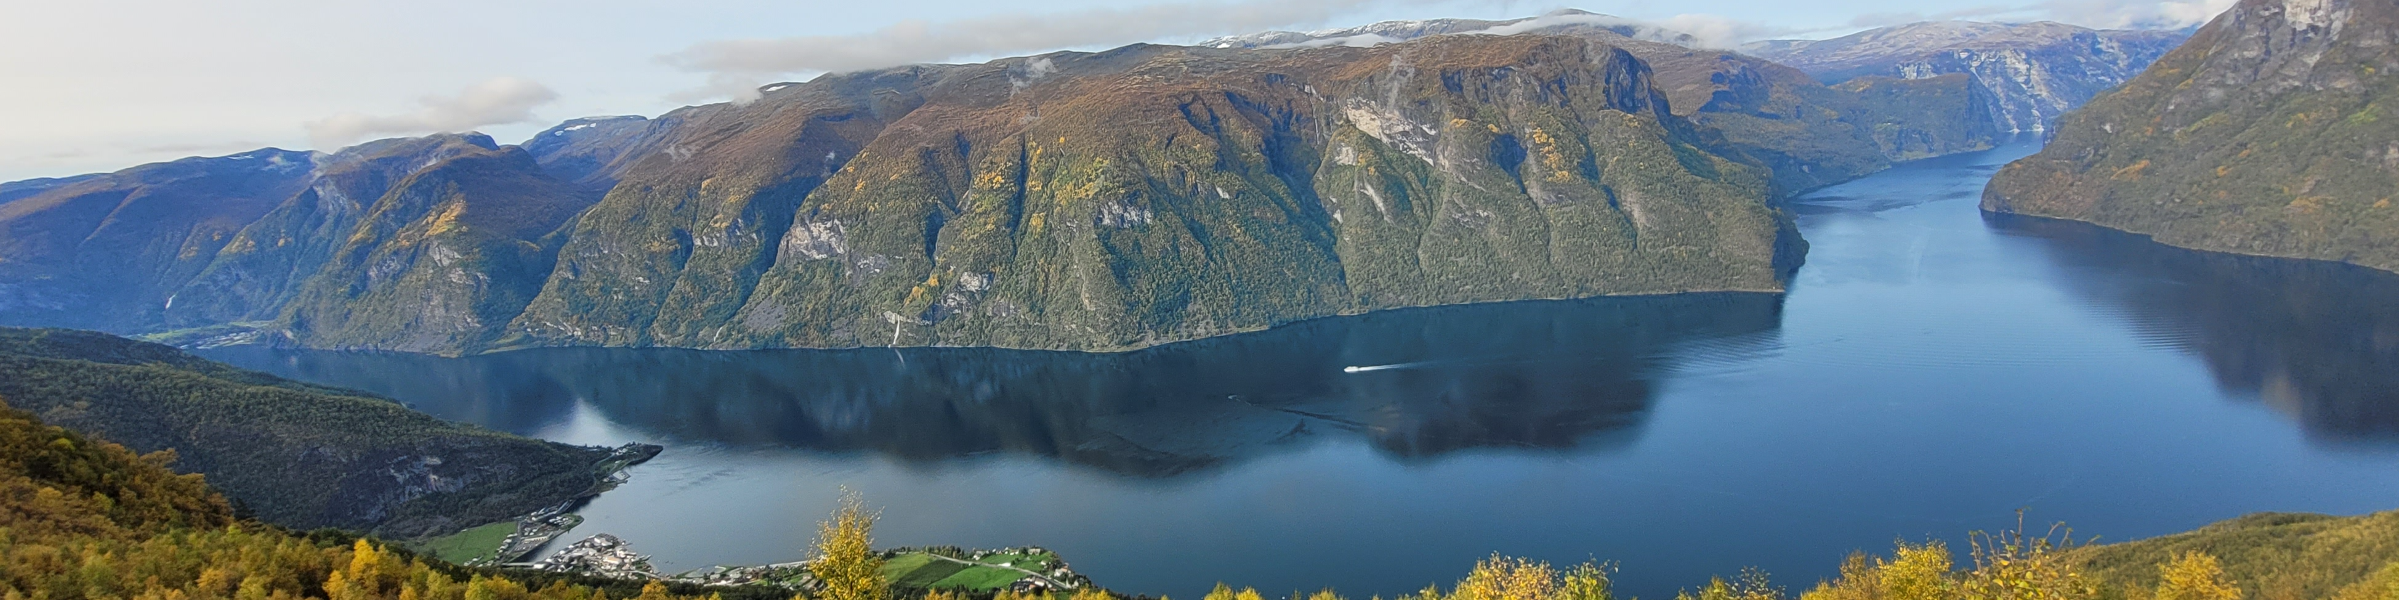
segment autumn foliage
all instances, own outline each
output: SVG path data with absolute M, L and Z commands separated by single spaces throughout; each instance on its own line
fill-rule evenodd
M 138 456 L 121 446 L 41 423 L 30 414 L 0 404 L 0 598 L 15 600 L 121 599 L 132 600 L 606 600 L 606 594 L 594 588 L 553 582 L 536 590 L 506 577 L 463 571 L 453 566 L 429 564 L 364 539 L 340 543 L 237 520 L 227 502 L 195 475 L 177 474 L 167 468 L 174 458 L 169 451 Z M 669 593 L 664 585 L 651 585 L 635 600 L 689 600 Z

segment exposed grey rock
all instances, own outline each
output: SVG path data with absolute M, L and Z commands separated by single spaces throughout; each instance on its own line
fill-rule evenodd
M 1953 73 L 1967 73 L 1995 95 L 1992 122 L 2000 131 L 2043 131 L 2063 113 L 2132 78 L 2189 36 L 2185 31 L 2129 30 L 2095 30 L 2047 21 L 2015 25 L 1945 20 L 1881 28 L 1828 40 L 1779 40 L 1747 44 L 1742 51 L 1801 69 L 1827 83 L 1838 83 L 1865 76 L 1923 79 Z

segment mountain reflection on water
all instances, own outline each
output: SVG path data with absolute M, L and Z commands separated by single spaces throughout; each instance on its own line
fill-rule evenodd
M 2157 243 L 2148 238 L 2077 222 L 1995 214 L 1986 216 L 1986 224 L 2003 234 L 2042 238 L 2047 257 L 2065 273 L 2069 288 L 2124 312 L 2135 327 L 2202 359 L 2221 387 L 2237 396 L 2253 396 L 2298 421 L 2311 436 L 2322 442 L 2399 441 L 2399 275 L 2338 263 L 2258 257 L 2188 250 Z
M 459 359 L 346 352 L 228 349 L 210 355 L 236 364 L 398 398 L 435 415 L 527 433 L 565 418 L 581 402 L 599 410 L 607 419 L 672 442 L 876 452 L 910 461 L 937 461 L 996 452 L 1036 455 L 1138 477 L 1170 476 L 1270 452 L 1319 435 L 1362 436 L 1391 457 L 1424 457 L 1467 448 L 1566 448 L 1603 446 L 1633 437 L 1654 400 L 1656 379 L 1677 368 L 1672 350 L 1684 343 L 1712 343 L 1717 357 L 1769 344 L 1781 310 L 1779 294 L 1725 293 L 1440 307 L 1310 321 L 1265 331 L 1114 354 L 966 349 L 718 351 L 590 348 L 535 349 Z
M 669 450 L 584 508 L 578 532 L 620 535 L 665 570 L 797 560 L 843 488 L 857 490 L 884 512 L 877 540 L 888 545 L 1047 546 L 1112 590 L 1195 597 L 1219 582 L 1276 590 L 1336 588 L 1352 598 L 1398 596 L 1456 576 L 1493 552 L 1568 564 L 1594 558 L 1619 562 L 1622 595 L 1658 598 L 1754 566 L 1789 587 L 1837 574 L 1842 555 L 1908 538 L 1967 543 L 1965 532 L 2013 527 L 2021 511 L 2114 541 L 2173 533 L 2256 510 L 2362 513 L 2399 507 L 2394 347 L 2399 277 L 2333 265 L 2195 253 L 2089 227 L 1985 217 L 1975 203 L 1993 170 L 2033 148 L 2019 143 L 1988 152 L 1915 162 L 1788 203 L 1811 249 L 1788 294 L 1711 294 L 1443 307 L 1328 319 L 1120 355 L 961 349 L 724 352 L 657 349 L 543 349 L 464 358 L 236 349 L 204 354 L 293 378 L 380 392 L 440 416 L 570 443 L 662 442 Z

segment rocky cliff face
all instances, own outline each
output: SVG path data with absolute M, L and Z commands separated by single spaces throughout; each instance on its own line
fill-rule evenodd
M 1623 48 L 1651 66 L 1656 85 L 1668 95 L 1675 113 L 1695 123 L 1712 150 L 1769 168 L 1778 195 L 1813 189 L 1883 170 L 1892 162 L 1989 148 L 2001 132 L 1988 117 L 1996 101 L 1975 81 L 1964 78 L 1931 78 L 1911 84 L 1884 84 L 1877 92 L 1890 92 L 1904 85 L 1909 93 L 1867 93 L 1852 87 L 1828 87 L 1800 70 L 1744 54 L 1698 47 L 1699 38 L 1606 15 L 1567 10 L 1527 19 L 1488 21 L 1455 19 L 1386 22 L 1354 28 L 1307 32 L 1272 32 L 1208 40 L 1202 47 L 1255 47 L 1366 46 L 1442 35 L 1560 35 L 1589 39 Z
M 495 335 L 498 326 L 519 314 L 551 271 L 560 240 L 550 235 L 591 204 L 587 196 L 547 174 L 521 148 L 490 148 L 488 139 L 473 139 L 484 146 L 445 139 L 447 157 L 416 170 L 356 214 L 359 220 L 316 272 L 302 283 L 279 323 L 288 335 L 313 347 L 368 348 L 421 352 L 477 351 Z
M 315 157 L 302 187 L 240 230 L 189 282 L 179 282 L 174 304 L 164 307 L 164 326 L 186 327 L 228 322 L 273 320 L 279 317 L 303 283 L 324 269 L 346 242 L 352 238 L 363 219 L 386 194 L 420 170 L 467 153 L 497 148 L 488 138 L 477 136 L 439 136 L 371 142 L 330 155 Z
M 2137 30 L 2094 30 L 2051 22 L 2009 25 L 1947 20 L 1881 28 L 1829 40 L 1782 40 L 1749 44 L 1743 51 L 1806 71 L 1824 82 L 1838 84 L 1867 76 L 1907 79 L 1922 79 L 1953 74 L 1965 74 L 1991 93 L 1988 109 L 1992 125 L 2000 131 L 2042 131 L 2064 113 L 2130 78 L 2185 39 L 2182 32 Z
M 1865 174 L 1911 154 L 1938 153 L 1964 133 L 1889 124 L 1915 116 L 1856 103 L 1869 93 L 1821 87 L 1797 71 L 1743 56 L 1643 42 L 1605 31 L 1585 36 L 1443 36 L 1366 48 L 1223 49 L 1158 46 L 835 75 L 767 88 L 759 102 L 692 107 L 659 117 L 573 120 L 514 147 L 473 134 L 385 140 L 326 155 L 280 153 L 283 168 L 164 185 L 187 211 L 209 210 L 203 242 L 169 256 L 69 252 L 93 230 L 131 225 L 99 218 L 129 201 L 117 193 L 173 162 L 46 188 L 0 206 L 12 302 L 51 308 L 0 311 L 0 320 L 141 332 L 191 328 L 213 337 L 230 325 L 302 346 L 456 353 L 540 345 L 664 345 L 707 348 L 964 345 L 1110 350 L 1252 330 L 1305 318 L 1405 306 L 1709 290 L 1779 291 L 1802 246 L 1771 197 Z M 1972 106 L 1964 81 L 1906 83 L 1951 91 L 1923 96 L 1933 112 Z M 145 243 L 164 238 L 156 229 L 191 226 L 194 217 L 163 214 L 140 224 Z M 128 310 L 89 312 L 82 300 L 105 297 Z M 266 154 L 185 163 L 241 164 Z
M 2131 82 L 2064 118 L 2057 138 L 2040 153 L 2010 165 L 1994 179 L 1983 201 L 1986 210 L 2079 220 L 2152 236 L 2160 242 L 2201 249 L 2351 262 L 2384 270 L 2399 270 L 2399 209 L 2391 205 L 2399 190 L 2399 127 L 2388 104 L 2399 83 L 2399 9 L 2388 3 L 2341 0 L 2244 0 Z

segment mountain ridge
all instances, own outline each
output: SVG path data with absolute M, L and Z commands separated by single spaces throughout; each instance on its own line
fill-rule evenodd
M 254 197 L 183 262 L 136 270 L 132 294 L 70 276 L 3 281 L 20 297 L 53 298 L 46 311 L 0 311 L 11 322 L 139 332 L 189 330 L 172 338 L 457 354 L 538 345 L 669 345 L 706 348 L 954 344 L 1085 350 L 1126 349 L 1387 307 L 1613 294 L 1776 290 L 1798 259 L 1796 235 L 1769 197 L 1887 165 L 1872 137 L 1856 131 L 1834 152 L 1873 158 L 1811 176 L 1801 160 L 1757 160 L 1766 147 L 1791 138 L 1727 139 L 1724 128 L 1679 116 L 1647 63 L 1617 44 L 1587 38 L 1471 35 L 1371 48 L 1252 50 L 1136 45 L 1098 53 L 1058 53 L 972 65 L 917 65 L 766 87 L 759 102 L 690 107 L 656 117 L 569 120 L 515 147 L 472 133 L 379 141 L 307 159 Z M 1755 94 L 1711 101 L 1749 111 L 1714 118 L 1780 119 L 1786 97 Z M 36 217 L 87 180 L 0 206 Z M 66 273 L 105 271 L 36 255 L 10 261 Z M 127 309 L 82 312 L 75 299 L 104 295 Z
M 1037 349 L 1124 350 L 1378 308 L 1605 295 L 1780 290 L 1805 245 L 1771 199 L 1865 175 L 1904 160 L 1988 147 L 1996 134 L 1972 118 L 1989 100 L 1968 78 L 1874 79 L 1838 89 L 1759 58 L 1628 38 L 1579 13 L 1555 13 L 1575 35 L 1437 36 L 1367 47 L 1248 49 L 1137 44 L 1102 52 L 1061 52 L 968 65 L 913 65 L 765 86 L 757 102 L 688 107 L 654 117 L 574 118 L 508 147 L 475 133 L 383 140 L 306 158 L 306 168 L 282 174 L 180 260 L 20 252 L 42 238 L 0 234 L 0 322 L 83 327 L 204 344 L 247 343 L 458 354 L 557 344 L 719 348 L 980 345 Z M 0 231 L 38 231 L 68 191 L 126 177 L 123 172 L 52 186 L 1 206 Z
M 1312 32 L 1270 32 L 1202 41 L 1206 47 L 1251 47 L 1366 46 L 1448 36 L 1503 35 L 1559 35 L 1597 41 L 1624 48 L 1651 65 L 1676 114 L 1692 120 L 1715 137 L 1713 149 L 1770 167 L 1778 196 L 1799 193 L 1880 171 L 1894 162 L 1989 148 L 2002 135 L 1988 119 L 1970 118 L 1990 113 L 1997 99 L 1970 79 L 1930 77 L 1911 81 L 1861 81 L 1867 87 L 1924 91 L 1922 97 L 1875 96 L 1823 84 L 1798 69 L 1736 52 L 1705 48 L 1696 37 L 1631 20 L 1570 9 L 1535 17 L 1494 21 L 1463 19 L 1388 22 Z
M 1487 167 L 1485 147 L 1443 149 L 1436 120 L 1400 115 L 1363 99 L 1334 98 L 1363 78 L 1396 84 L 1413 80 L 1395 52 L 1423 50 L 1414 60 L 1446 56 L 1483 64 L 1529 65 L 1544 59 L 1598 65 L 1605 81 L 1560 82 L 1568 86 L 1606 85 L 1592 109 L 1630 115 L 1662 108 L 1637 61 L 1576 42 L 1491 38 L 1401 49 L 1339 48 L 1271 52 L 1137 45 L 1101 53 L 1062 53 L 963 67 L 914 67 L 877 75 L 895 85 L 880 106 L 822 83 L 771 92 L 757 104 L 720 111 L 756 111 L 779 101 L 839 114 L 832 119 L 786 125 L 803 131 L 766 136 L 809 144 L 775 152 L 783 156 L 849 158 L 843 165 L 814 167 L 805 159 L 768 168 L 792 174 L 783 185 L 804 186 L 810 208 L 776 208 L 771 178 L 734 186 L 713 230 L 694 231 L 687 262 L 718 261 L 711 280 L 685 280 L 639 292 L 583 293 L 582 278 L 556 278 L 518 324 L 589 343 L 645 343 L 649 334 L 696 341 L 794 322 L 810 330 L 784 343 L 806 346 L 865 344 L 871 331 L 887 329 L 904 344 L 951 316 L 983 320 L 1042 312 L 1051 293 L 1114 316 L 1072 325 L 1088 334 L 1141 322 L 1171 323 L 1200 310 L 1189 334 L 1123 331 L 1100 348 L 1259 328 L 1286 320 L 1343 312 L 1345 288 L 1367 281 L 1359 271 L 1338 275 L 1335 228 L 1360 226 L 1349 218 L 1363 208 L 1382 218 L 1429 209 L 1389 204 L 1437 189 L 1390 188 L 1363 180 L 1339 187 L 1368 205 L 1344 207 L 1324 183 L 1327 173 L 1374 165 L 1431 185 L 1538 191 L 1543 184 Z M 1106 284 L 1063 265 L 1099 265 L 1130 252 L 1154 252 L 1141 260 L 1257 262 L 1248 304 L 1196 308 L 1184 292 L 1224 302 L 1227 267 L 1110 267 Z M 562 258 L 562 272 L 631 268 L 601 281 L 661 280 L 669 264 L 610 261 L 605 232 L 578 232 Z M 638 172 L 582 221 L 585 229 L 610 223 L 658 227 L 690 217 L 617 217 L 613 211 L 650 204 L 626 193 L 647 181 Z M 792 311 L 871 300 L 841 290 L 861 285 L 890 287 L 872 294 L 901 301 L 897 307 L 851 309 L 852 318 L 820 313 L 794 320 Z M 1142 241 L 1106 241 L 1167 218 L 1188 233 Z M 1110 313 L 1123 294 L 1158 285 L 1131 302 L 1166 312 Z M 1120 136 L 1151 134 L 1170 154 L 1119 145 Z M 993 267 L 1023 264 L 1036 288 L 1010 290 L 1015 278 Z M 689 160 L 753 169 L 725 152 L 702 152 Z M 1036 331 L 1027 342 L 963 341 L 971 345 L 1057 347 Z M 611 324 L 637 320 L 657 310 L 652 331 L 610 330 Z M 940 274 L 916 271 L 946 261 L 944 248 L 968 249 Z M 675 300 L 681 290 L 744 289 L 758 296 L 710 293 Z M 1459 94 L 1451 90 L 1385 87 L 1381 94 Z M 1187 274 L 1142 284 L 1142 276 L 1162 268 Z M 879 217 L 871 207 L 912 206 L 899 217 Z M 1428 179 L 1499 177 L 1493 182 L 1440 184 Z M 1469 122 L 1488 141 L 1506 128 Z M 793 221 L 772 245 L 765 234 L 783 219 Z M 1050 103 L 1062 103 L 1076 119 L 1055 121 Z M 897 267 L 919 273 L 898 281 L 879 274 Z M 1260 213 L 1216 212 L 1251 202 Z M 1057 258 L 1023 263 L 1026 250 Z M 861 226 L 892 236 L 869 242 Z M 969 325 L 955 335 L 996 335 Z M 734 122 L 785 125 L 759 116 Z M 1770 276 L 1744 285 L 1773 288 Z M 979 316 L 967 308 L 995 299 Z M 1202 153 L 1177 158 L 1178 145 Z M 1487 100 L 1449 96 L 1470 106 Z
M 1839 84 L 1867 76 L 1917 79 L 1950 74 L 1967 74 L 1993 94 L 1991 121 L 2000 131 L 2039 131 L 2048 129 L 2062 113 L 2129 79 L 2188 37 L 2186 32 L 2155 30 L 2097 30 L 2047 21 L 2016 24 L 1958 21 L 1930 21 L 1873 29 L 1829 40 L 1772 40 L 1742 45 L 1741 51 L 1798 68 L 1828 84 Z

